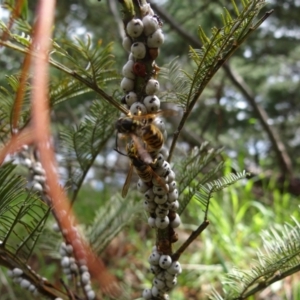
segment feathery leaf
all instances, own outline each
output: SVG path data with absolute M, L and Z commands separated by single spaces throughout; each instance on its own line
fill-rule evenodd
M 0 167 L 0 233 L 1 247 L 8 250 L 14 255 L 18 256 L 18 258 L 26 262 L 30 256 L 37 240 L 43 228 L 49 213 L 49 208 L 39 199 L 33 194 L 26 192 L 25 188 L 26 182 L 19 176 L 11 174 L 16 167 L 10 163 L 7 163 Z
M 53 44 L 54 48 L 52 52 L 52 57 L 58 56 L 62 57 L 66 59 L 66 66 L 74 71 L 73 72 L 90 80 L 95 84 L 99 86 L 103 86 L 109 81 L 118 79 L 119 77 L 116 72 L 112 67 L 114 63 L 112 52 L 112 42 L 103 48 L 101 40 L 95 46 L 92 42 L 91 39 L 88 35 L 86 42 L 83 41 L 77 38 L 76 41 L 70 41 L 68 40 L 64 41 L 62 45 L 58 45 L 57 43 Z
M 109 199 L 104 206 L 103 204 L 97 213 L 92 225 L 86 229 L 86 236 L 89 242 L 96 253 L 101 253 L 105 248 L 118 233 L 136 217 L 137 213 L 142 212 L 142 207 L 140 202 L 134 200 L 132 197 L 125 200 L 118 194 Z
M 251 33 L 260 26 L 261 23 L 269 16 L 271 12 L 267 13 L 264 17 L 256 22 L 254 20 L 260 10 L 265 4 L 265 0 L 244 0 L 246 5 L 237 13 L 237 6 L 234 7 L 237 17 L 235 18 L 230 15 L 229 11 L 225 9 L 223 16 L 222 14 L 224 27 L 220 29 L 213 28 L 212 35 L 209 39 L 201 27 L 199 27 L 198 34 L 202 44 L 201 50 L 190 47 L 190 57 L 194 62 L 196 66 L 192 75 L 183 72 L 186 76 L 186 80 L 188 88 L 187 96 L 185 97 L 178 98 L 181 102 L 180 103 L 184 108 L 184 113 L 178 127 L 178 132 L 181 131 L 194 106 L 199 99 L 204 89 L 212 78 L 225 62 L 238 48 Z M 178 136 L 175 134 L 170 148 L 169 160 L 171 159 Z
M 271 284 L 295 273 L 300 271 L 300 228 L 299 223 L 295 222 L 297 224 L 293 226 L 289 224 L 282 226 L 282 229 L 278 230 L 272 229 L 269 231 L 264 232 L 262 236 L 264 245 L 264 251 L 258 251 L 258 258 L 254 263 L 256 265 L 249 270 L 241 270 L 233 269 L 227 276 L 225 283 L 225 293 L 223 297 L 215 292 L 211 297 L 211 299 L 245 299 L 264 289 Z
M 11 127 L 8 128 L 9 124 L 12 124 L 12 119 L 14 108 L 14 97 L 19 87 L 20 81 L 18 75 L 11 75 L 6 77 L 7 82 L 9 86 L 8 88 L 0 87 L 0 97 L 1 105 L 0 110 L 4 118 L 5 116 L 5 123 L 8 131 L 10 132 Z M 26 84 L 24 88 L 25 88 L 24 99 L 22 103 L 22 109 L 19 121 L 19 127 L 21 127 L 29 121 L 30 115 L 30 96 L 31 88 L 29 84 Z
M 194 148 L 191 154 L 181 161 L 180 164 L 176 165 L 177 172 L 179 176 L 178 177 L 179 194 L 181 195 L 179 214 L 181 214 L 193 197 L 196 192 L 206 183 L 215 176 L 223 168 L 223 163 L 219 163 L 216 167 L 208 168 L 209 164 L 219 155 L 222 149 L 214 150 L 216 149 L 208 149 L 208 143 L 204 143 L 198 148 Z M 205 173 L 204 171 L 206 168 L 210 170 Z
M 62 131 L 61 136 L 64 155 L 68 158 L 66 164 L 67 169 L 71 169 L 69 183 L 73 188 L 73 194 L 72 199 L 74 201 L 88 171 L 92 165 L 95 159 L 108 140 L 112 136 L 115 129 L 114 123 L 117 117 L 116 110 L 110 105 L 105 102 L 99 101 L 95 101 L 91 106 L 90 111 L 80 125 L 72 129 Z
M 180 104 L 186 102 L 188 93 L 189 83 L 187 79 L 182 70 L 180 70 L 180 66 L 178 62 L 178 58 L 175 58 L 169 62 L 169 63 L 162 67 L 159 73 L 159 77 L 166 79 L 171 85 L 169 89 L 165 91 L 160 95 L 161 99 L 166 99 L 167 102 L 177 103 Z

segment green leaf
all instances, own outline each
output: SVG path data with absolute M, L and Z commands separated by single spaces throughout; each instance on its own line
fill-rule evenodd
M 86 232 L 86 236 L 89 242 L 93 249 L 96 253 L 100 254 L 118 233 L 135 218 L 136 218 L 137 214 L 142 212 L 142 206 L 140 202 L 136 202 L 133 197 L 125 200 L 118 194 L 107 201 L 98 211 L 92 225 L 87 228 Z
M 0 167 L 0 239 L 2 242 L 1 247 L 8 250 L 19 258 L 25 262 L 29 259 L 36 242 L 43 228 L 49 213 L 49 208 L 35 195 L 26 191 L 25 187 L 26 181 L 19 176 L 11 174 L 16 167 L 10 163 Z
M 90 36 L 87 36 L 86 41 L 84 41 L 78 38 L 74 41 L 66 40 L 60 45 L 57 43 L 53 43 L 54 49 L 52 53 L 52 57 L 63 57 L 66 61 L 65 66 L 71 69 L 79 75 L 89 79 L 99 86 L 104 86 L 107 82 L 118 79 L 119 77 L 116 72 L 112 67 L 114 63 L 114 58 L 112 54 L 111 55 L 113 42 L 107 45 L 108 46 L 103 47 L 101 39 L 95 44 L 92 43 Z
M 276 230 L 274 229 L 267 231 L 262 235 L 264 246 L 264 248 L 257 253 L 258 259 L 252 262 L 253 267 L 248 270 L 234 270 L 229 273 L 225 281 L 224 292 L 224 296 L 223 297 L 215 292 L 211 299 L 247 299 L 259 291 L 269 286 L 273 283 L 293 274 L 300 271 L 300 227 L 298 222 L 295 219 L 295 224 L 294 226 L 287 224 Z
M 219 173 L 223 166 L 223 163 L 220 163 L 216 166 L 211 166 L 211 164 L 216 158 L 221 153 L 222 149 L 217 150 L 208 148 L 208 143 L 204 143 L 198 148 L 194 148 L 191 154 L 184 159 L 178 164 L 176 165 L 176 169 L 178 176 L 179 195 L 181 195 L 180 203 L 180 207 L 177 213 L 181 214 L 192 199 L 197 191 L 205 184 Z M 205 168 L 211 170 L 205 173 L 204 172 Z
M 92 105 L 84 120 L 80 124 L 80 125 L 71 129 L 66 129 L 62 130 L 61 134 L 63 154 L 67 158 L 65 162 L 70 174 L 69 177 L 68 182 L 73 188 L 73 194 L 72 199 L 75 200 L 76 196 L 87 173 L 99 153 L 104 147 L 115 131 L 115 121 L 117 118 L 117 113 L 114 107 L 103 101 L 95 101 Z
M 233 1 L 233 4 L 236 17 L 233 17 L 225 7 L 222 16 L 224 27 L 219 29 L 212 28 L 212 33 L 210 38 L 200 26 L 198 29 L 198 35 L 202 45 L 201 49 L 190 48 L 189 57 L 195 62 L 196 66 L 193 74 L 186 74 L 186 82 L 189 90 L 188 92 L 188 96 L 181 100 L 183 107 L 188 115 L 199 98 L 207 84 L 224 63 L 237 49 L 252 32 L 261 24 L 262 19 L 255 23 L 254 20 L 261 8 L 265 5 L 265 1 L 261 0 L 256 0 L 252 1 L 244 1 L 242 10 L 238 8 Z

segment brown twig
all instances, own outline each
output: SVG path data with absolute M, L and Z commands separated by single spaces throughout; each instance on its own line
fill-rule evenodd
M 35 134 L 35 139 L 40 155 L 40 159 L 43 167 L 46 173 L 46 182 L 49 187 L 49 196 L 52 200 L 53 204 L 53 208 L 58 216 L 59 226 L 65 230 L 67 241 L 74 247 L 74 255 L 77 261 L 84 259 L 92 275 L 97 278 L 102 290 L 109 295 L 116 297 L 120 296 L 121 291 L 118 285 L 115 277 L 108 273 L 103 262 L 95 256 L 86 244 L 78 236 L 75 240 L 73 225 L 71 221 L 72 217 L 65 216 L 62 211 L 71 213 L 69 202 L 66 195 L 59 185 L 59 179 L 56 170 L 56 162 L 54 152 L 51 145 L 49 104 L 48 97 L 49 69 L 48 60 L 48 55 L 51 45 L 51 36 L 55 7 L 55 0 L 44 1 L 40 0 L 37 14 L 38 18 L 35 28 L 34 33 L 33 43 L 39 46 L 36 51 L 37 55 L 32 58 L 33 66 L 33 79 L 32 83 L 33 87 L 32 94 L 32 122 Z
M 172 256 L 172 261 L 177 261 L 180 257 L 182 254 L 193 241 L 206 229 L 209 224 L 209 222 L 208 220 L 204 220 L 202 224 L 194 231 L 193 231 L 189 237 L 179 248 Z
M 126 115 L 129 113 L 129 110 L 122 105 L 116 100 L 111 96 L 109 95 L 94 82 L 93 82 L 86 78 L 80 75 L 75 71 L 72 70 L 68 68 L 64 65 L 58 62 L 51 58 L 50 57 L 49 62 L 50 64 L 57 69 L 76 79 L 103 97 L 108 102 L 119 110 Z M 24 54 L 26 54 L 30 52 L 29 48 L 21 47 L 9 41 L 4 41 L 0 40 L 0 45 L 15 50 Z M 38 54 L 37 52 L 32 51 L 30 56 L 37 56 Z
M 251 106 L 260 121 L 261 124 L 268 136 L 272 144 L 278 160 L 281 170 L 282 174 L 288 173 L 288 175 L 291 179 L 293 176 L 293 172 L 292 163 L 284 144 L 281 140 L 277 131 L 273 127 L 268 124 L 268 117 L 267 113 L 262 106 L 258 104 L 255 100 L 255 96 L 250 89 L 246 84 L 242 77 L 226 63 L 223 67 L 226 74 L 231 81 L 235 86 L 242 94 Z
M 300 265 L 298 264 L 284 272 L 278 272 L 272 277 L 271 278 L 261 282 L 258 282 L 255 287 L 248 291 L 244 291 L 241 296 L 236 298 L 232 298 L 232 300 L 240 300 L 247 299 L 251 296 L 256 294 L 260 291 L 264 290 L 267 286 L 269 286 L 274 283 L 279 281 L 300 271 Z
M 20 82 L 15 98 L 12 116 L 12 120 L 11 129 L 12 133 L 15 133 L 15 130 L 18 129 L 18 124 L 21 111 L 22 107 L 23 100 L 26 88 L 26 84 L 28 77 L 28 71 L 30 66 L 31 58 L 30 50 L 25 56 L 23 64 L 19 78 Z M 18 0 L 15 5 L 10 16 L 6 31 L 4 31 L 0 39 L 2 41 L 6 41 L 9 37 L 9 32 L 13 25 L 15 20 L 20 16 L 22 7 L 24 3 L 24 0 Z
M 20 16 L 23 5 L 25 1 L 23 0 L 17 0 L 15 5 L 10 16 L 9 22 L 7 26 L 8 32 L 12 27 L 13 25 L 15 20 Z M 7 31 L 4 31 L 0 39 L 4 41 L 6 41 L 8 39 L 9 35 Z
M 120 44 L 122 43 L 122 39 L 124 36 L 124 24 L 120 16 L 116 1 L 117 0 L 108 0 L 107 2 L 109 9 L 117 24 L 118 30 L 118 35 L 120 39 Z
M 32 128 L 24 128 L 23 130 L 13 135 L 9 141 L 1 148 L 0 153 L 0 165 L 2 164 L 7 155 L 12 154 L 19 151 L 23 145 L 29 145 L 33 143 L 34 139 L 34 134 Z

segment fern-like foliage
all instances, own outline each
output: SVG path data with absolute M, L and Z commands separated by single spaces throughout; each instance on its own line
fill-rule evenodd
M 105 88 L 109 82 L 119 80 L 120 76 L 113 67 L 114 61 L 112 53 L 113 43 L 103 46 L 101 40 L 97 44 L 93 44 L 91 38 L 87 36 L 86 41 L 80 40 L 78 37 L 75 41 L 65 40 L 58 42 L 53 41 L 53 50 L 49 62 L 55 67 L 71 76 L 62 76 L 62 78 L 52 80 L 50 89 L 51 103 L 53 105 L 69 100 L 76 96 L 90 93 L 93 89 L 98 93 L 100 88 Z M 110 102 L 114 100 L 101 90 L 102 96 L 109 97 L 102 99 Z M 113 103 L 119 108 L 120 104 Z
M 189 156 L 184 159 L 176 166 L 179 176 L 178 175 L 179 194 L 181 195 L 180 206 L 177 213 L 181 214 L 193 198 L 203 204 L 205 212 L 208 205 L 209 205 L 209 201 L 213 193 L 221 190 L 231 185 L 237 181 L 246 177 L 248 174 L 245 172 L 235 174 L 231 174 L 225 177 L 222 177 L 217 180 L 211 181 L 214 177 L 219 176 L 224 164 L 222 161 L 215 166 L 210 165 L 216 161 L 223 149 L 209 149 L 208 143 L 204 142 L 199 148 L 195 147 Z
M 0 86 L 0 99 L 1 103 L 0 112 L 3 117 L 2 121 L 4 126 L 6 123 L 6 131 L 1 133 L 5 134 L 6 139 L 10 130 L 9 125 L 12 124 L 12 120 L 14 109 L 14 98 L 16 94 L 20 84 L 19 75 L 11 75 L 6 77 L 8 87 Z M 19 127 L 23 127 L 29 120 L 30 116 L 30 95 L 31 89 L 29 83 L 24 86 L 25 93 L 24 91 L 24 96 L 22 104 L 21 113 L 19 120 Z
M 210 80 L 223 64 L 234 52 L 238 48 L 251 32 L 252 32 L 262 23 L 264 19 L 254 22 L 255 18 L 261 9 L 265 4 L 265 0 L 242 0 L 242 9 L 239 9 L 234 0 L 232 2 L 236 16 L 232 16 L 225 7 L 222 16 L 223 28 L 219 29 L 215 27 L 212 28 L 212 36 L 209 38 L 200 26 L 198 32 L 199 38 L 202 44 L 202 49 L 196 49 L 190 47 L 190 57 L 196 66 L 192 75 L 180 69 L 176 59 L 170 62 L 166 67 L 161 70 L 161 75 L 169 80 L 172 84 L 172 92 L 174 95 L 169 97 L 177 98 L 183 107 L 187 110 L 191 110 L 193 106 Z
M 27 261 L 31 254 L 37 240 L 43 228 L 49 212 L 49 208 L 33 194 L 27 193 L 25 189 L 26 182 L 20 176 L 12 175 L 15 166 L 11 164 L 5 164 L 0 169 L 0 180 L 1 184 L 0 189 L 0 238 L 2 242 L 1 247 L 8 250 L 22 260 Z
M 101 39 L 95 45 L 88 35 L 85 41 L 80 39 L 72 40 L 65 40 L 58 42 L 52 40 L 52 50 L 49 54 L 49 64 L 67 75 L 68 78 L 61 81 L 53 81 L 52 86 L 52 91 L 50 91 L 52 105 L 65 101 L 77 95 L 81 95 L 92 90 L 101 95 L 102 99 L 110 103 L 123 113 L 127 114 L 128 110 L 112 97 L 102 90 L 111 81 L 121 78 L 113 67 L 114 61 L 112 53 L 112 43 L 103 47 Z M 9 41 L 0 41 L 0 44 L 15 51 L 25 54 L 35 55 L 34 48 L 31 47 L 32 37 L 31 39 L 32 29 L 28 23 L 18 18 L 16 30 L 10 31 L 4 22 L 0 20 L 0 30 L 9 36 Z
M 111 53 L 112 51 L 112 42 L 103 48 L 101 40 L 96 44 L 92 43 L 90 36 L 87 36 L 86 41 L 81 40 L 78 38 L 74 41 L 66 40 L 62 42 L 62 45 L 58 45 L 58 43 L 53 43 L 54 48 L 51 54 L 54 59 L 59 56 L 65 58 L 64 62 L 66 67 L 70 68 L 74 72 L 83 77 L 88 79 L 95 84 L 99 86 L 104 86 L 108 82 L 116 79 L 119 77 L 115 71 L 112 67 L 114 63 L 113 57 Z
M 233 184 L 237 181 L 246 177 L 248 173 L 244 172 L 234 174 L 230 174 L 225 177 L 222 177 L 216 180 L 202 184 L 198 185 L 198 189 L 196 192 L 192 187 L 192 192 L 187 187 L 187 193 L 183 197 L 183 201 L 180 201 L 184 207 L 177 211 L 180 215 L 187 204 L 192 199 L 196 200 L 201 203 L 202 209 L 204 213 L 203 221 L 196 230 L 192 232 L 188 238 L 177 250 L 172 257 L 174 260 L 178 260 L 179 258 L 186 249 L 206 228 L 209 225 L 208 216 L 210 201 L 214 193 L 220 191 L 229 186 Z
M 219 178 L 216 180 L 212 181 L 200 186 L 199 190 L 193 195 L 193 199 L 199 202 L 204 206 L 204 210 L 206 210 L 206 208 L 209 204 L 209 202 L 213 194 L 214 193 L 222 190 L 230 186 L 236 182 L 247 177 L 248 173 L 244 171 L 242 172 L 238 172 L 235 174 L 232 173 L 224 177 Z M 191 193 L 189 193 L 189 198 L 191 195 Z
M 197 191 L 205 184 L 219 173 L 223 166 L 223 162 L 221 162 L 216 166 L 212 168 L 211 163 L 220 155 L 221 149 L 216 150 L 208 148 L 208 143 L 204 143 L 198 148 L 194 148 L 190 155 L 185 158 L 186 159 L 181 160 L 180 164 L 176 165 L 178 176 L 179 193 L 182 197 L 180 204 L 179 213 L 181 214 L 184 210 Z M 206 174 L 204 170 L 208 170 Z
M 142 206 L 140 202 L 131 197 L 125 200 L 118 194 L 116 194 L 103 205 L 101 207 L 97 213 L 92 225 L 85 231 L 86 235 L 85 236 L 96 253 L 101 253 L 116 235 L 138 215 L 136 214 L 142 212 Z
M 265 0 L 242 0 L 242 10 L 238 9 L 237 5 L 232 1 L 236 14 L 236 18 L 231 15 L 227 9 L 224 9 L 222 17 L 224 27 L 220 29 L 213 27 L 211 39 L 207 36 L 201 27 L 199 27 L 198 32 L 202 44 L 202 48 L 197 50 L 190 47 L 190 56 L 196 65 L 193 75 L 185 73 L 187 78 L 190 80 L 190 89 L 183 104 L 187 108 L 191 109 L 191 108 L 197 100 L 207 84 L 216 72 L 223 64 L 235 51 L 247 37 L 251 33 L 261 24 L 261 20 L 255 23 L 254 20 L 261 9 L 265 4 Z
M 25 21 L 28 17 L 28 1 L 26 0 L 16 4 L 17 3 L 13 0 L 6 0 L 1 2 L 4 3 L 1 5 L 2 7 L 10 10 L 11 11 L 15 10 L 14 9 L 18 10 L 18 19 L 14 19 L 14 24 L 18 23 L 19 21 L 19 19 L 22 23 L 26 24 L 26 21 Z
M 295 220 L 296 225 L 293 226 L 289 224 L 283 226 L 283 227 L 280 231 L 275 229 L 265 232 L 262 236 L 264 244 L 264 250 L 258 251 L 258 259 L 252 262 L 255 266 L 248 270 L 239 270 L 235 269 L 228 274 L 226 279 L 224 288 L 225 294 L 222 296 L 216 292 L 214 292 L 210 299 L 228 299 L 232 300 L 245 299 L 264 289 L 271 284 L 295 273 L 300 271 L 300 224 Z
M 10 114 L 11 106 L 8 105 L 8 101 L 9 102 L 4 96 L 3 98 L 3 94 L 7 92 L 6 88 L 3 92 L 3 90 L 4 89 L 0 88 L 0 99 L 1 103 L 0 110 L 0 140 L 1 144 L 4 144 L 10 132 L 9 119 L 10 121 Z
M 180 106 L 186 107 L 182 104 L 186 101 L 186 96 L 189 92 L 190 82 L 189 80 L 181 70 L 180 65 L 178 61 L 178 58 L 174 58 L 167 64 L 162 67 L 159 73 L 160 78 L 164 78 L 167 82 L 172 84 L 166 85 L 167 90 L 160 94 L 161 99 L 166 99 L 167 102 L 176 103 Z
M 22 277 L 33 283 L 40 293 L 52 299 L 59 297 L 65 298 L 65 294 L 43 279 L 28 266 L 27 262 L 30 257 L 43 230 L 50 211 L 50 208 L 33 193 L 29 193 L 26 189 L 26 180 L 12 173 L 16 166 L 11 163 L 6 163 L 0 167 L 0 258 L 0 264 L 10 270 L 17 268 L 23 271 Z
M 255 19 L 261 9 L 265 4 L 265 0 L 242 0 L 242 9 L 239 9 L 234 0 L 232 0 L 236 17 L 231 16 L 228 10 L 225 9 L 222 18 L 224 27 L 220 29 L 216 28 L 212 28 L 212 34 L 210 38 L 206 35 L 200 26 L 198 30 L 198 34 L 202 44 L 202 49 L 195 49 L 191 47 L 189 55 L 195 64 L 195 68 L 192 74 L 182 71 L 186 79 L 182 79 L 182 75 L 178 73 L 178 68 L 173 62 L 174 75 L 170 76 L 170 79 L 173 80 L 172 86 L 175 87 L 181 79 L 182 80 L 180 85 L 183 91 L 176 91 L 169 98 L 176 97 L 184 109 L 184 113 L 178 128 L 178 132 L 181 131 L 194 106 L 199 99 L 204 89 L 212 78 L 227 60 L 253 31 L 259 27 L 262 22 L 266 19 L 271 12 L 267 13 L 262 19 L 255 21 Z M 169 159 L 171 158 L 179 133 L 173 139 L 170 151 Z
M 71 101 L 72 99 L 73 98 L 77 96 L 86 94 L 91 92 L 92 91 L 83 84 L 77 80 L 69 76 L 64 76 L 60 78 L 53 78 L 51 81 L 49 89 L 50 99 L 50 106 L 54 106 L 65 101 Z
M 113 134 L 115 129 L 114 123 L 117 117 L 116 110 L 110 105 L 105 102 L 95 101 L 92 105 L 89 112 L 78 126 L 68 129 L 64 129 L 61 133 L 63 155 L 67 158 L 66 163 L 66 167 L 69 171 L 69 178 L 68 183 L 72 188 L 72 199 L 74 201 L 87 173 L 92 165 L 95 159 L 99 153 L 104 147 Z
M 63 58 L 63 62 L 66 67 L 70 68 L 73 72 L 91 80 L 91 81 L 99 86 L 103 86 L 106 82 L 118 78 L 117 74 L 112 67 L 114 63 L 112 52 L 112 43 L 111 43 L 104 47 L 100 39 L 95 45 L 92 41 L 91 37 L 88 34 L 85 41 L 78 38 L 71 40 L 66 39 L 59 42 L 53 41 L 52 45 L 53 48 L 50 54 L 51 58 L 55 59 L 57 57 Z M 13 32 L 8 29 L 4 22 L 0 21 L 0 29 L 3 31 L 8 33 L 11 40 L 22 46 L 26 49 L 30 48 L 32 40 L 32 29 L 30 25 L 27 21 L 20 19 L 15 20 L 16 28 Z M 7 6 L 8 9 L 12 10 L 12 6 Z
M 118 193 L 109 199 L 101 199 L 100 195 L 97 201 L 101 202 L 101 205 L 95 214 L 95 216 L 90 225 L 80 226 L 80 230 L 86 241 L 91 246 L 95 253 L 100 254 L 107 246 L 128 224 L 132 224 L 132 220 L 140 215 L 143 210 L 141 203 L 134 197 L 127 198 L 126 201 Z M 47 254 L 55 259 L 59 259 L 61 258 L 58 250 L 61 243 L 61 235 L 53 231 L 53 229 L 48 226 L 45 230 L 45 235 L 43 235 L 39 241 L 39 245 Z

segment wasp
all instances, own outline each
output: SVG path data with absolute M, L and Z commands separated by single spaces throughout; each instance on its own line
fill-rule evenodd
M 132 137 L 134 142 L 138 145 L 138 139 L 135 137 L 139 137 L 145 145 L 145 149 L 150 155 L 152 157 L 156 156 L 156 155 L 161 148 L 164 142 L 164 138 L 162 133 L 158 127 L 152 123 L 157 114 L 147 114 L 149 115 L 133 116 L 129 116 L 123 117 L 118 119 L 116 123 L 116 128 L 119 133 Z M 140 156 L 143 157 L 145 153 L 142 153 L 141 147 L 137 147 L 137 151 L 140 152 Z M 148 163 L 150 161 L 145 161 Z M 161 114 L 162 112 L 157 113 Z
M 130 184 L 133 172 L 134 167 L 136 171 L 141 180 L 147 183 L 151 182 L 153 178 L 155 178 L 159 184 L 161 186 L 167 191 L 166 185 L 165 183 L 160 176 L 158 176 L 152 168 L 150 164 L 145 163 L 144 159 L 139 158 L 139 153 L 137 149 L 136 144 L 133 142 L 127 146 L 127 156 L 130 158 L 131 162 L 130 168 L 127 175 L 122 191 L 122 197 L 125 198 L 127 194 Z M 143 154 L 143 156 L 147 154 L 146 150 Z

